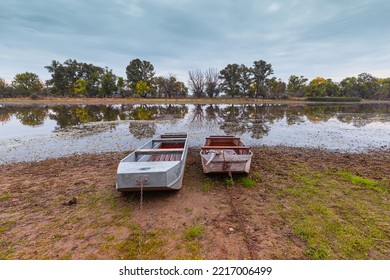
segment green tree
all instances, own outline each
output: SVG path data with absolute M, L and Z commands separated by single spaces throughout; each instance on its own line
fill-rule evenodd
M 252 70 L 243 64 L 239 66 L 240 76 L 240 86 L 242 94 L 242 96 L 246 97 L 250 97 L 250 98 L 254 96 L 254 92 Z
M 116 82 L 117 78 L 113 73 L 112 70 L 108 70 L 106 67 L 104 74 L 100 77 L 100 87 L 98 91 L 100 97 L 105 97 L 112 96 L 117 90 L 117 86 Z
M 33 93 L 39 93 L 43 86 L 37 74 L 29 72 L 24 72 L 26 73 L 18 74 L 16 75 L 12 83 L 12 85 L 19 94 L 24 95 L 29 95 Z
M 281 80 L 282 79 L 278 79 L 275 77 L 266 80 L 266 84 L 269 90 L 269 97 L 272 98 L 287 98 L 286 91 L 286 87 L 287 89 L 286 83 Z
M 154 66 L 148 61 L 144 60 L 142 61 L 139 59 L 133 59 L 126 68 L 126 70 L 127 80 L 133 92 L 137 92 L 136 89 L 137 84 L 141 81 L 145 82 L 150 88 L 155 74 L 154 70 Z
M 188 92 L 188 88 L 182 82 L 178 81 L 177 81 L 176 77 L 175 77 L 171 75 L 168 77 L 156 77 L 154 80 L 154 84 L 156 92 L 156 96 L 160 97 L 169 98 L 185 97 L 186 96 Z
M 288 84 L 287 87 L 288 94 L 291 96 L 301 97 L 305 95 L 305 89 L 308 79 L 303 76 L 297 77 L 299 76 L 293 75 L 292 74 L 289 78 Z
M 357 79 L 356 77 L 347 77 L 340 82 L 341 95 L 343 96 L 350 97 L 359 97 L 359 90 L 358 86 Z
M 382 79 L 378 79 L 379 89 L 378 89 L 376 94 L 375 94 L 374 98 L 379 99 L 390 99 L 390 78 L 386 78 Z
M 61 95 L 63 96 L 70 92 L 69 83 L 67 80 L 68 76 L 67 74 L 66 67 L 59 62 L 55 60 L 53 60 L 50 66 L 45 66 L 45 67 L 51 75 L 52 78 L 45 83 L 50 87 L 52 93 L 57 95 Z
M 13 93 L 13 88 L 9 86 L 7 82 L 4 79 L 0 78 L 0 98 L 3 98 L 12 97 Z
M 255 61 L 252 68 L 251 69 L 253 76 L 253 81 L 255 85 L 254 87 L 255 91 L 255 98 L 257 98 L 261 97 L 266 98 L 267 96 L 267 92 L 266 81 L 267 77 L 273 74 L 274 73 L 272 67 L 272 65 L 263 60 L 258 60 L 260 61 Z
M 47 81 L 47 85 L 51 88 L 52 93 L 57 94 L 64 96 L 74 93 L 74 88 L 78 80 L 82 79 L 86 82 L 86 86 L 87 96 L 97 96 L 98 92 L 100 76 L 104 74 L 104 69 L 100 67 L 90 64 L 79 62 L 75 60 L 69 59 L 62 64 L 57 61 L 53 60 L 51 65 L 45 67 L 51 74 L 52 78 Z
M 361 98 L 372 99 L 379 88 L 378 79 L 371 75 L 371 74 L 366 73 L 362 73 L 358 75 L 357 82 L 357 86 L 359 94 Z
M 220 71 L 220 75 L 219 77 L 221 80 L 221 89 L 228 95 L 233 98 L 238 97 L 241 93 L 241 70 L 239 65 L 237 64 L 228 64 L 225 68 Z
M 118 93 L 121 97 L 122 96 L 123 90 L 125 86 L 125 82 L 123 77 L 118 77 L 117 81 L 117 85 Z

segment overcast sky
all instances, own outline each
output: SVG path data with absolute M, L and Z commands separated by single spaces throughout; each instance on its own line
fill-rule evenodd
M 116 75 L 125 77 L 125 69 L 131 60 L 137 58 L 150 61 L 154 65 L 157 75 L 176 75 L 180 81 L 187 82 L 189 70 L 205 70 L 210 67 L 221 69 L 228 64 L 235 63 L 251 66 L 254 60 L 264 60 L 272 64 L 275 76 L 287 82 L 290 75 L 302 75 L 310 79 L 319 76 L 339 81 L 343 78 L 366 72 L 378 77 L 390 77 L 390 1 L 386 0 L 247 0 L 90 0 L 0 0 L 0 77 L 9 81 L 17 74 L 27 71 L 37 73 L 43 81 L 51 77 L 44 66 L 50 65 L 52 60 L 63 62 L 69 58 L 113 69 Z

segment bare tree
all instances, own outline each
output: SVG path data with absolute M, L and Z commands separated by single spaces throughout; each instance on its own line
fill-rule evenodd
M 220 82 L 219 77 L 219 70 L 215 68 L 209 68 L 205 73 L 206 87 L 205 91 L 206 95 L 210 98 L 213 98 L 218 96 L 220 92 L 220 88 L 219 86 Z
M 192 92 L 194 97 L 199 98 L 203 97 L 205 92 L 205 86 L 206 82 L 205 75 L 201 70 L 192 70 L 194 71 L 189 71 L 189 86 Z

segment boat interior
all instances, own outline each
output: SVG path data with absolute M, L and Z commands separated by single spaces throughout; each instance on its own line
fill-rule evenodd
M 175 161 L 180 161 L 184 151 L 185 146 L 186 138 L 182 137 L 174 138 L 162 138 L 160 139 L 155 139 L 151 142 L 151 146 L 145 149 L 144 147 L 135 151 L 136 155 L 136 160 L 144 162 L 152 162 Z
M 231 136 L 211 136 L 206 138 L 206 140 L 205 144 L 201 149 L 202 153 L 206 154 L 210 151 L 221 150 L 227 150 L 232 151 L 236 154 L 238 155 L 245 154 L 249 154 L 250 148 L 250 147 L 245 146 L 241 141 L 239 137 Z

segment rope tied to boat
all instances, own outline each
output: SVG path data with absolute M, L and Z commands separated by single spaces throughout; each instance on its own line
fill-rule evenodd
M 143 197 L 143 192 L 144 184 L 148 182 L 148 179 L 144 177 L 141 177 L 136 180 L 137 185 L 141 186 L 140 187 L 140 209 L 142 215 Z M 141 227 L 140 227 L 139 231 L 138 246 L 138 259 L 141 260 L 142 258 L 142 244 L 144 233 Z
M 206 165 L 210 164 L 214 159 L 216 156 L 221 154 L 221 152 L 213 150 L 211 151 L 211 155 L 210 159 L 206 162 Z
M 232 194 L 228 187 L 228 185 L 226 185 L 225 190 L 229 198 L 229 202 L 232 210 L 233 215 L 236 217 L 241 231 L 243 234 L 245 244 L 249 254 L 251 260 L 255 260 L 254 246 L 253 242 L 251 240 L 244 224 L 245 218 L 245 217 L 240 210 L 240 208 L 236 203 L 235 199 Z M 233 175 L 231 169 L 231 163 L 226 162 L 225 158 L 225 154 L 223 152 L 224 166 L 224 170 L 226 170 L 230 179 L 230 186 L 233 187 L 234 185 Z
M 143 192 L 144 184 L 148 182 L 148 178 L 142 177 L 138 178 L 137 178 L 136 182 L 140 187 L 140 210 L 142 210 L 143 202 Z
M 223 170 L 227 171 L 232 182 L 233 182 L 233 179 L 231 171 L 231 163 L 227 162 L 225 156 L 225 150 L 222 151 L 223 161 L 224 159 L 223 166 Z

